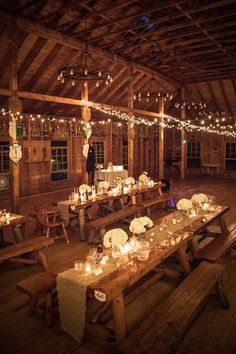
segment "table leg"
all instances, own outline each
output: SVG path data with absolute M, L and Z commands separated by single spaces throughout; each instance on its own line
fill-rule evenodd
M 223 215 L 221 215 L 218 219 L 219 224 L 221 231 L 221 233 L 228 234 L 228 232 L 229 232 L 227 227 L 226 224 L 225 219 Z
M 25 240 L 25 224 L 20 224 L 22 225 L 16 225 L 16 226 L 12 228 L 16 243 L 19 243 Z
M 132 197 L 132 205 L 136 205 L 137 204 L 137 200 L 136 195 L 132 195 L 131 199 Z
M 127 336 L 127 324 L 125 310 L 124 299 L 122 291 L 120 291 L 116 298 L 112 300 L 112 310 L 114 327 L 116 342 L 118 344 L 122 342 Z
M 79 220 L 80 234 L 80 238 L 83 242 L 85 239 L 85 232 L 84 228 L 85 222 L 84 213 L 84 209 L 82 208 L 80 209 L 79 210 Z
M 189 274 L 191 270 L 190 267 L 189 263 L 189 259 L 184 247 L 186 246 L 181 246 L 183 247 L 180 247 L 177 251 L 179 258 L 179 260 L 183 268 L 185 275 Z

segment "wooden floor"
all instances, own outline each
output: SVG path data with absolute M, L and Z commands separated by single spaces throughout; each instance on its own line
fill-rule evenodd
M 0 352 L 6 354 L 14 353 L 23 354 L 60 354 L 64 353 L 77 354 L 104 353 L 108 354 L 115 353 L 114 345 L 101 343 L 93 337 L 89 337 L 80 345 L 68 335 L 62 335 L 58 333 L 56 324 L 51 328 L 46 328 L 42 318 L 37 316 L 28 317 L 25 309 L 15 312 L 14 307 L 26 298 L 16 290 L 15 285 L 17 281 L 24 279 L 40 270 L 39 266 L 32 267 L 7 265 L 0 265 L 0 277 L 1 281 L 0 300 Z M 236 258 L 229 255 L 223 261 L 228 265 L 224 275 L 225 288 L 231 305 L 229 310 L 225 310 L 220 307 L 216 297 L 210 296 L 202 311 L 190 327 L 178 348 L 177 354 L 236 354 Z M 226 219 L 228 224 L 236 222 L 236 183 L 232 180 L 228 180 L 215 177 L 192 177 L 185 181 L 171 181 L 171 190 L 178 194 L 180 198 L 190 196 L 196 192 L 201 192 L 215 195 L 219 204 L 231 206 Z M 154 304 L 164 298 L 176 284 L 160 281 L 143 294 L 143 298 L 137 299 L 128 309 L 128 325 L 131 329 L 147 312 L 151 310 Z M 71 257 L 80 257 L 88 247 L 85 242 L 79 242 L 78 234 L 69 234 L 71 243 L 67 244 L 62 240 L 58 241 L 54 246 L 47 251 L 50 265 L 54 265 L 66 262 Z M 35 204 L 47 203 L 67 197 L 69 192 L 52 193 L 44 196 L 21 200 L 21 212 L 27 214 Z M 33 231 L 33 224 L 27 227 L 30 236 Z M 155 214 L 156 219 L 162 212 Z

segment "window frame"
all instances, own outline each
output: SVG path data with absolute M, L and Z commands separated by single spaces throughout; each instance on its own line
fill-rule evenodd
M 6 140 L 2 140 L 4 141 L 0 141 L 0 173 L 10 173 L 10 159 L 9 155 L 10 149 L 10 142 Z M 6 150 L 5 151 L 4 146 L 8 146 L 8 149 Z M 4 165 L 8 164 L 8 168 L 4 168 Z M 7 163 L 6 160 L 4 158 L 5 157 L 7 157 Z
M 57 181 L 61 181 L 68 180 L 69 170 L 69 156 L 68 141 L 66 140 L 51 140 L 50 153 L 51 151 L 51 181 L 55 182 Z M 65 177 L 59 178 L 55 178 L 54 180 L 53 176 L 59 175 L 61 174 L 65 174 Z M 53 162 L 52 160 L 55 156 L 57 161 Z M 57 168 L 54 170 L 52 165 L 56 165 Z M 55 154 L 54 155 L 53 150 L 57 150 Z M 63 167 L 64 164 L 66 164 L 66 168 Z M 59 157 L 61 157 L 61 161 L 59 161 Z M 64 153 L 63 149 L 67 151 Z M 64 157 L 66 157 L 66 160 L 64 160 Z M 59 167 L 57 166 L 62 165 Z M 57 152 L 61 151 L 60 152 L 60 153 Z
M 187 141 L 186 152 L 186 164 L 187 168 L 200 168 L 201 166 L 201 142 L 199 141 L 193 140 L 195 141 Z M 189 165 L 192 163 L 190 162 L 194 162 L 193 165 Z M 189 154 L 189 151 L 190 149 L 191 154 Z M 189 150 L 189 148 L 191 145 L 191 147 Z M 195 164 L 196 162 L 196 166 Z
M 91 141 L 91 144 L 94 149 L 95 159 L 95 165 L 98 164 L 102 164 L 102 165 L 106 164 L 106 142 L 102 139 L 100 139 L 96 138 Z M 97 145 L 99 144 L 103 144 L 103 160 L 104 160 L 103 162 L 99 162 L 97 158 L 97 149 L 95 147 L 96 143 Z M 101 158 L 100 159 L 101 161 Z
M 236 142 L 230 141 L 226 141 L 228 142 L 225 142 L 224 156 L 224 160 L 225 170 L 230 171 L 235 171 L 236 169 Z M 235 168 L 229 168 L 230 161 L 232 165 L 232 163 L 235 162 Z M 227 150 L 229 151 L 229 155 L 228 157 L 227 154 Z M 228 149 L 227 149 L 227 145 L 229 145 Z M 233 156 L 229 156 L 231 155 L 234 155 L 234 158 Z M 232 146 L 234 147 L 232 150 Z M 233 150 L 235 151 L 232 151 Z

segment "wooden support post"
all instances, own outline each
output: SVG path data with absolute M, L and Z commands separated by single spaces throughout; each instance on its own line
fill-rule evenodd
M 134 123 L 131 121 L 129 121 L 128 126 L 128 172 L 129 176 L 134 176 L 134 144 L 135 134 Z M 128 107 L 132 113 L 133 110 L 133 82 L 134 78 L 133 73 L 133 69 L 131 66 L 130 75 L 129 87 L 128 100 Z
M 16 26 L 12 26 L 11 31 L 11 55 L 9 73 L 9 87 L 12 91 L 12 95 L 9 99 L 9 110 L 13 114 L 9 117 L 9 121 L 11 121 L 17 116 L 17 112 L 21 113 L 22 109 L 22 105 L 20 100 L 18 99 L 17 92 L 18 88 L 17 73 L 17 43 L 16 39 L 17 31 L 15 27 Z M 20 186 L 20 161 L 17 165 L 11 161 L 10 165 L 11 169 L 12 187 L 12 208 L 14 212 L 19 212 L 19 208 Z M 15 139 L 10 137 L 10 146 L 14 143 L 20 143 Z
M 181 129 L 181 179 L 183 180 L 185 179 L 185 175 L 186 157 L 186 143 L 187 145 L 186 138 L 186 133 L 185 129 Z M 181 116 L 182 120 L 185 120 L 186 118 L 186 110 L 185 105 L 182 109 L 181 107 Z M 181 93 L 182 101 L 186 100 L 185 99 L 185 95 L 184 90 L 182 87 Z
M 120 344 L 127 336 L 127 325 L 125 312 L 125 308 L 123 294 L 121 289 L 120 292 L 115 299 L 112 300 L 112 310 L 114 327 L 116 342 L 118 344 Z
M 82 108 L 82 118 L 85 123 L 89 122 L 91 118 L 91 109 L 85 106 L 83 107 Z M 83 183 L 88 183 L 88 174 L 86 171 L 86 159 L 83 155 L 82 157 L 82 179 Z M 88 91 L 89 93 L 88 83 L 89 82 L 85 81 L 81 96 L 81 99 L 84 100 L 88 101 L 89 96 Z M 87 140 L 83 139 L 83 144 L 87 144 L 88 142 Z
M 164 123 L 164 119 L 162 116 L 159 121 L 159 179 L 163 179 L 164 177 L 164 129 L 163 125 Z M 164 98 L 161 98 L 159 101 L 159 114 L 164 114 Z

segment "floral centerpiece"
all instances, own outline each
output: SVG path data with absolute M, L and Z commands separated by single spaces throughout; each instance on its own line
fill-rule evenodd
M 148 177 L 148 173 L 145 171 L 141 172 L 143 173 L 138 177 L 139 182 L 142 184 L 146 184 L 150 181 L 150 177 Z
M 143 217 L 136 218 L 131 221 L 129 229 L 133 234 L 137 235 L 144 234 L 147 230 L 153 226 L 153 221 L 148 217 L 145 216 Z
M 203 205 L 203 204 L 208 202 L 208 196 L 206 194 L 200 193 L 198 194 L 194 194 L 191 199 L 191 200 L 194 205 L 199 205 L 197 206 Z
M 96 170 L 100 171 L 105 167 L 101 164 L 96 164 L 95 166 Z
M 135 183 L 135 179 L 132 177 L 128 177 L 127 179 L 126 177 L 125 184 L 128 185 L 134 185 Z
M 98 189 L 106 191 L 108 190 L 110 186 L 108 181 L 99 181 L 98 185 Z
M 117 229 L 113 229 L 106 232 L 103 239 L 103 243 L 104 247 L 109 248 L 113 247 L 112 248 L 112 254 L 113 258 L 116 258 L 120 256 L 122 246 L 124 246 L 128 239 L 127 233 L 123 230 L 119 228 L 115 228 Z
M 86 184 L 82 184 L 81 186 L 80 184 L 79 190 L 80 194 L 85 194 L 86 192 L 86 190 L 89 194 L 92 190 L 90 186 Z
M 180 210 L 188 212 L 189 211 L 193 208 L 193 204 L 191 200 L 190 199 L 186 199 L 182 198 L 184 199 L 180 199 L 176 205 L 177 210 Z

